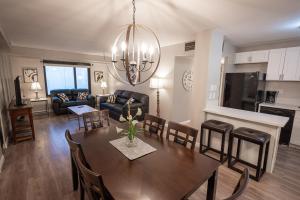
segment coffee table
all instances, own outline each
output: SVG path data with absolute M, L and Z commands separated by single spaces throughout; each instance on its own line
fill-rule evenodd
M 71 113 L 72 113 L 76 115 L 77 116 L 79 129 L 80 131 L 80 128 L 84 128 L 85 127 L 81 127 L 80 122 L 80 116 L 81 118 L 83 114 L 91 112 L 98 111 L 98 110 L 87 105 L 82 105 L 78 106 L 72 106 L 67 108 L 70 114 Z

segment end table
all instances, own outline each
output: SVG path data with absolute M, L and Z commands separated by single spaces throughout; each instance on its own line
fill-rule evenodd
M 33 114 L 47 114 L 49 117 L 49 110 L 48 99 L 44 97 L 45 98 L 31 99 L 30 100 L 31 104 L 33 107 Z M 40 109 L 41 102 L 42 103 L 44 103 L 44 108 Z

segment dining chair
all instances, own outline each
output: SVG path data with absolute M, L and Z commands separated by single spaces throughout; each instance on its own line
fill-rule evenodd
M 110 126 L 109 114 L 109 110 L 103 110 L 99 111 L 95 111 L 83 114 L 83 119 L 84 123 L 85 131 L 89 131 L 87 130 L 92 129 L 100 128 L 106 126 Z
M 65 137 L 68 143 L 70 150 L 71 165 L 72 175 L 73 186 L 73 190 L 77 190 L 78 188 L 78 184 L 80 187 L 80 199 L 83 200 L 84 198 L 84 188 L 85 182 L 84 184 L 83 178 L 79 172 L 78 164 L 77 163 L 75 159 L 75 155 L 77 151 L 81 154 L 82 159 L 82 163 L 83 161 L 86 167 L 90 168 L 90 166 L 86 160 L 80 143 L 78 143 L 73 140 L 69 130 L 66 130 L 65 135 Z M 79 183 L 78 181 L 79 179 Z
M 198 133 L 198 130 L 188 126 L 178 123 L 170 121 L 168 123 L 167 135 L 166 138 L 167 140 L 171 140 L 170 137 L 171 136 L 174 138 L 173 141 L 186 147 L 187 147 L 188 143 L 190 143 L 191 147 L 189 148 L 192 150 L 194 150 Z
M 159 136 L 162 136 L 163 134 L 166 120 L 156 116 L 151 115 L 146 113 L 144 118 L 143 129 L 149 132 L 151 134 L 149 135 L 155 134 Z
M 113 200 L 113 198 L 106 188 L 103 182 L 102 177 L 101 175 L 93 171 L 86 167 L 84 163 L 84 158 L 80 152 L 78 150 L 75 156 L 75 159 L 78 165 L 79 170 L 82 175 L 85 185 L 85 191 L 87 192 L 89 200 Z
M 247 168 L 245 168 L 240 178 L 238 183 L 235 188 L 233 194 L 229 197 L 223 200 L 235 200 L 242 195 L 246 188 L 248 184 L 249 180 L 249 169 Z

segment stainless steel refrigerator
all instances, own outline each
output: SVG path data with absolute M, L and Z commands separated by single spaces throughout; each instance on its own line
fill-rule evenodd
M 225 77 L 225 81 L 223 105 L 225 107 L 227 107 L 239 109 L 251 111 L 257 111 L 258 109 L 259 103 L 263 102 L 265 97 L 265 80 L 266 74 L 258 72 L 254 72 L 252 73 L 226 73 Z

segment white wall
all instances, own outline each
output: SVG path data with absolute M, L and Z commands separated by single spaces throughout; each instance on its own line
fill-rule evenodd
M 223 37 L 222 33 L 221 33 L 216 30 L 207 30 L 197 34 L 196 39 L 196 48 L 195 52 L 193 68 L 192 68 L 194 76 L 194 84 L 192 96 L 192 101 L 190 105 L 193 112 L 191 113 L 192 119 L 192 126 L 198 129 L 200 129 L 201 124 L 205 119 L 203 110 L 208 102 L 213 104 L 217 104 L 218 100 L 219 92 L 218 88 L 215 92 L 215 98 L 208 99 L 210 93 L 209 89 L 211 85 L 215 85 L 219 87 L 221 65 L 220 61 L 222 56 L 222 51 Z
M 38 81 L 43 89 L 39 92 L 39 97 L 45 97 L 46 95 L 45 80 L 44 73 L 43 64 L 39 58 L 33 58 L 21 56 L 17 56 L 13 55 L 11 56 L 12 70 L 13 77 L 19 76 L 23 77 L 23 69 L 26 68 L 37 68 L 38 70 Z M 107 72 L 106 67 L 103 63 L 97 62 L 92 63 L 91 61 L 92 65 L 90 68 L 91 74 L 91 91 L 93 95 L 97 94 L 102 93 L 102 91 L 100 87 L 100 84 L 95 82 L 94 77 L 94 71 L 103 71 L 104 73 L 104 78 L 107 82 L 108 76 Z M 30 90 L 31 83 L 26 83 L 22 82 L 21 86 L 24 98 L 32 98 L 36 97 L 34 92 Z
M 182 78 L 185 71 L 190 70 L 192 69 L 193 61 L 193 56 L 176 56 L 175 58 L 174 71 L 173 87 L 174 85 L 173 96 L 172 115 L 171 120 L 179 122 L 190 120 L 191 120 L 191 116 L 190 115 L 191 111 L 189 106 L 192 100 L 192 91 L 186 91 L 183 87 L 182 82 Z

